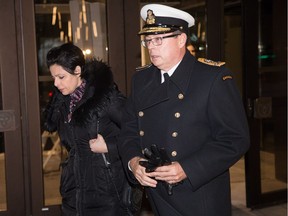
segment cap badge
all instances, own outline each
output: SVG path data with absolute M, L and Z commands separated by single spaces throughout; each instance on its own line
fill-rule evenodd
M 148 8 L 147 13 L 146 24 L 155 24 L 155 16 L 153 12 L 153 10 L 149 9 Z

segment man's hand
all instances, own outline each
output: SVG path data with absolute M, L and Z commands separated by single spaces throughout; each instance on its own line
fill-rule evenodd
M 135 177 L 139 182 L 142 186 L 156 187 L 157 183 L 157 181 L 152 178 L 151 179 L 151 174 L 146 172 L 144 167 L 139 164 L 139 161 L 143 161 L 144 159 L 140 157 L 134 157 L 129 161 L 129 165 Z
M 171 165 L 161 166 L 157 168 L 154 172 L 149 173 L 150 178 L 151 177 L 153 177 L 157 180 L 165 181 L 166 182 L 170 184 L 174 184 L 178 183 L 187 178 L 187 177 L 184 171 L 181 166 L 178 162 L 172 162 L 172 164 Z

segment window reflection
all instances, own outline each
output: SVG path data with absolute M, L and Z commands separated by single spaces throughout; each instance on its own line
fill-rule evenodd
M 207 48 L 206 50 L 207 45 L 206 28 L 206 8 L 205 10 L 206 5 L 203 1 L 202 3 L 192 4 L 191 5 L 187 11 L 189 13 L 194 17 L 195 21 L 195 25 L 190 29 L 189 42 L 193 45 L 195 52 L 195 54 L 194 54 L 196 58 L 206 58 L 207 52 Z

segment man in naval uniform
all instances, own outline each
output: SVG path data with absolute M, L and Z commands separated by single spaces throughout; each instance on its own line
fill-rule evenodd
M 124 111 L 121 139 L 119 150 L 129 178 L 131 182 L 138 182 L 145 188 L 147 196 L 155 216 L 231 216 L 231 202 L 229 168 L 234 164 L 245 154 L 249 147 L 249 135 L 247 121 L 241 98 L 235 83 L 232 73 L 220 62 L 216 62 L 204 59 L 196 60 L 186 48 L 186 44 L 189 27 L 194 26 L 194 18 L 186 12 L 167 6 L 156 4 L 148 4 L 141 8 L 141 17 L 146 22 L 139 34 L 142 38 L 142 45 L 148 49 L 150 59 L 152 64 L 137 70 L 132 79 L 132 89 Z M 154 170 L 148 172 L 145 166 L 141 166 L 138 162 L 147 160 L 143 154 L 144 149 L 151 149 L 152 145 L 165 150 L 172 163 L 158 167 Z M 154 21 L 147 19 L 147 12 L 152 13 Z M 164 83 L 164 76 L 168 76 Z M 172 190 L 169 194 L 169 185 Z

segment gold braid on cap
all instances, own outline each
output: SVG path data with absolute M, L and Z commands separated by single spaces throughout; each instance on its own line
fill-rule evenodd
M 171 31 L 171 28 L 167 27 L 145 27 L 147 28 L 143 28 L 139 33 L 139 34 L 143 33 L 156 32 L 160 32 Z

